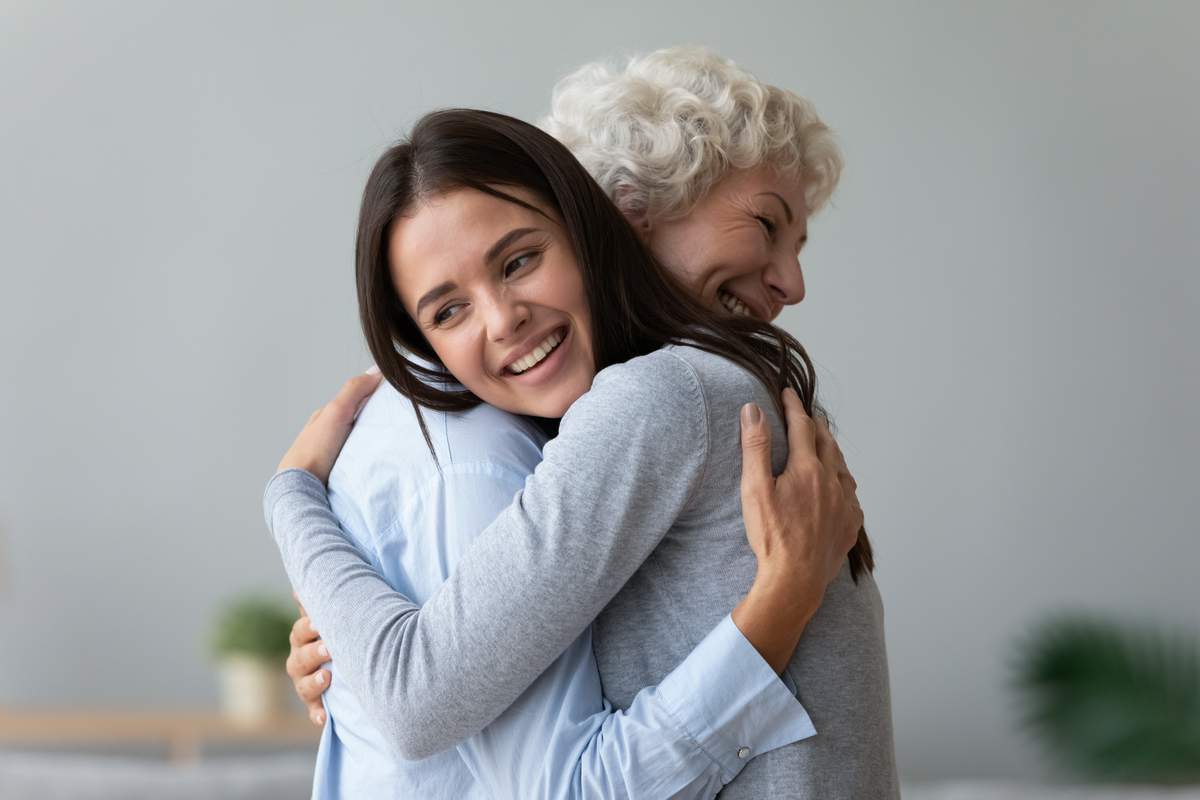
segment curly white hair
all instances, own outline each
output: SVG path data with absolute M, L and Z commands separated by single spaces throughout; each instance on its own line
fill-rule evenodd
M 731 61 L 698 46 L 677 46 L 630 58 L 621 70 L 602 62 L 588 63 L 559 81 L 554 90 L 550 112 L 541 126 L 566 145 L 626 214 L 652 221 L 683 216 L 731 169 L 748 169 L 766 165 L 805 181 L 806 200 L 810 215 L 820 209 L 832 194 L 843 168 L 842 156 L 829 128 L 819 119 L 811 102 L 792 92 L 761 82 Z

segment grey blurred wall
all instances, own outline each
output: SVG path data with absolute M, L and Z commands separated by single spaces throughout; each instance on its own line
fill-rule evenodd
M 841 137 L 849 166 L 833 206 L 814 221 L 806 260 L 809 298 L 781 319 L 812 351 L 866 507 L 886 603 L 899 760 L 907 777 L 1016 775 L 1038 767 L 1036 752 L 1017 730 L 1007 680 L 1014 639 L 1043 614 L 1066 606 L 1109 611 L 1126 618 L 1200 626 L 1197 453 L 1200 159 L 1200 5 L 1193 3 L 762 3 L 496 4 L 33 3 L 7 1 L 0 13 L 0 705 L 34 706 L 190 706 L 216 696 L 204 640 L 215 603 L 243 589 L 288 590 L 258 508 L 263 483 L 306 415 L 368 361 L 359 339 L 352 285 L 352 237 L 359 192 L 376 154 L 423 110 L 446 105 L 484 106 L 536 119 L 556 78 L 585 60 L 687 41 L 707 44 L 773 81 L 808 95 Z

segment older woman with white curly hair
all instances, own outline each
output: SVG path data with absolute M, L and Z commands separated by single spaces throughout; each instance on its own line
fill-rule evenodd
M 543 127 L 572 151 L 633 225 L 652 252 L 683 289 L 715 309 L 770 320 L 806 295 L 799 257 L 808 236 L 807 220 L 827 203 L 839 179 L 843 161 L 832 135 L 808 101 L 790 91 L 762 83 L 729 60 L 698 47 L 675 47 L 629 59 L 622 67 L 590 63 L 559 81 Z M 850 563 L 826 588 L 820 608 L 807 624 L 795 655 L 781 676 L 803 703 L 818 733 L 754 757 L 721 795 L 731 797 L 897 798 L 883 613 L 865 537 L 851 554 Z M 288 671 L 316 723 L 325 722 L 320 697 L 330 685 L 329 654 L 305 615 L 295 625 Z M 630 654 L 596 647 L 596 660 L 607 701 L 627 709 L 639 690 L 662 680 L 663 672 L 651 657 L 643 659 L 645 669 L 630 669 Z M 738 760 L 754 754 L 740 747 Z M 677 664 L 676 653 L 662 662 Z
M 600 63 L 585 65 L 559 82 L 543 127 L 567 146 L 638 229 L 658 259 L 690 289 L 710 304 L 719 302 L 731 311 L 773 320 L 784 306 L 802 301 L 805 285 L 797 257 L 807 239 L 807 219 L 825 206 L 842 172 L 842 157 L 832 135 L 809 101 L 787 90 L 762 83 L 730 61 L 701 48 L 677 46 L 630 59 L 622 70 Z

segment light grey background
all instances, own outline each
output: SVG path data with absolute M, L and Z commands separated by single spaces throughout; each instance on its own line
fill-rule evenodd
M 898 750 L 906 778 L 1019 775 L 1037 767 L 1036 752 L 1016 730 L 1007 672 L 1014 641 L 1030 623 L 1059 608 L 1095 608 L 1133 619 L 1200 624 L 1197 524 L 1198 284 L 1200 5 L 1193 3 L 698 3 L 692 0 L 619 4 L 485 3 L 60 3 L 8 1 L 0 12 L 0 705 L 181 707 L 213 701 L 216 687 L 203 642 L 216 602 L 242 589 L 287 590 L 258 508 L 262 484 L 306 415 L 367 361 L 357 326 L 352 281 L 352 238 L 359 192 L 375 156 L 422 111 L 445 105 L 485 106 L 536 119 L 556 78 L 586 59 L 700 41 L 812 99 L 841 137 L 849 165 L 833 206 L 813 222 L 806 262 L 809 298 L 781 319 L 813 352 L 865 504 L 886 603 Z

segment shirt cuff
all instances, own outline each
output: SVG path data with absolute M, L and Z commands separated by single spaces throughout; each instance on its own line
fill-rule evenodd
M 750 643 L 727 615 L 674 671 L 658 684 L 657 695 L 684 730 L 721 769 L 723 784 L 732 781 L 752 757 L 813 736 L 816 732 L 809 715 L 797 697 Z

